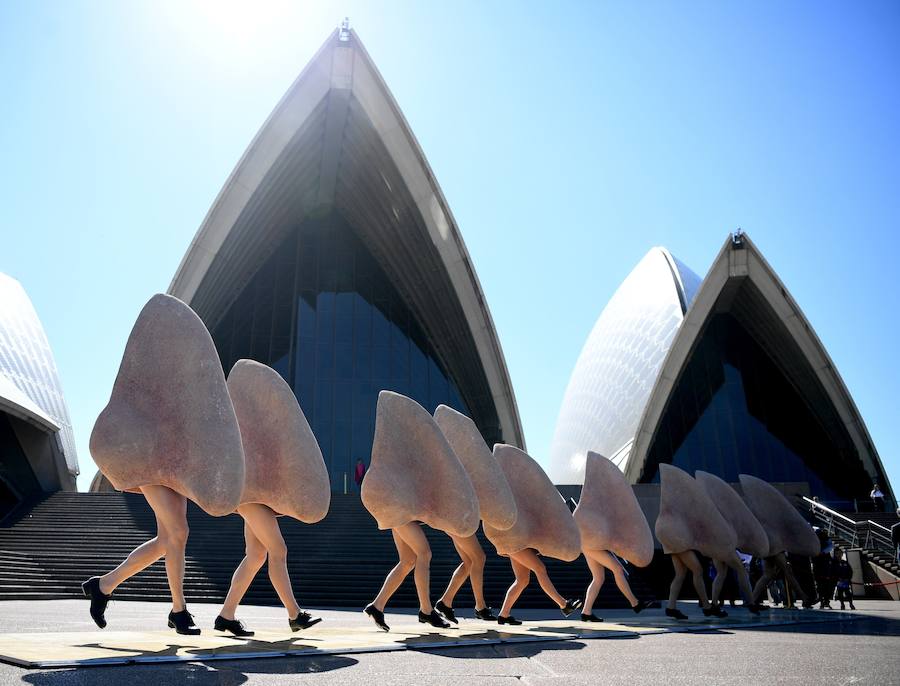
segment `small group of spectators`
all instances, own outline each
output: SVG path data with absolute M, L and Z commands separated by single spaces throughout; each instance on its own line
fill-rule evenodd
M 770 599 L 775 604 L 791 608 L 801 592 L 807 596 L 803 600 L 803 607 L 814 607 L 817 602 L 820 609 L 832 609 L 831 600 L 839 601 L 842 611 L 848 603 L 850 609 L 855 609 L 852 586 L 852 568 L 844 556 L 844 551 L 835 547 L 825 531 L 821 529 L 815 529 L 820 540 L 821 550 L 820 554 L 812 558 L 788 554 L 788 562 L 785 568 L 780 567 L 772 573 L 772 579 L 767 588 Z M 763 576 L 763 560 L 754 558 L 750 564 L 750 576 L 753 583 Z
M 839 548 L 834 548 L 829 544 L 821 554 L 812 559 L 813 573 L 820 601 L 820 609 L 831 609 L 831 598 L 840 602 L 840 609 L 845 609 L 845 602 L 849 603 L 850 609 L 854 609 L 852 586 L 852 568 L 844 557 L 843 551 Z

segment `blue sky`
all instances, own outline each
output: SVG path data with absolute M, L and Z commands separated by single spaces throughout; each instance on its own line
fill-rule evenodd
M 900 437 L 896 400 L 898 331 L 896 230 L 900 209 L 900 5 L 895 2 L 690 2 L 418 2 L 39 2 L 0 2 L 0 81 L 3 91 L 0 137 L 0 269 L 23 282 L 50 337 L 72 415 L 85 489 L 95 470 L 86 446 L 93 421 L 106 402 L 128 332 L 140 307 L 153 292 L 164 291 L 213 199 L 252 137 L 301 69 L 345 14 L 357 30 L 416 134 L 448 199 L 480 277 L 511 372 L 530 453 L 546 461 L 562 395 L 581 346 L 611 293 L 650 247 L 662 244 L 702 276 L 732 229 L 747 230 L 795 296 L 840 370 L 864 418 L 894 484 L 900 486 Z

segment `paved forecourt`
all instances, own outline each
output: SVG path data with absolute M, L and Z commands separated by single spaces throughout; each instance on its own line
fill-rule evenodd
M 0 661 L 27 668 L 43 668 L 282 658 L 509 644 L 592 639 L 635 638 L 649 634 L 699 632 L 729 628 L 749 628 L 854 620 L 854 614 L 808 610 L 764 610 L 760 616 L 754 616 L 739 608 L 733 608 L 726 619 L 706 618 L 693 605 L 690 620 L 681 622 L 665 617 L 660 610 L 648 610 L 640 615 L 619 611 L 607 611 L 608 621 L 586 624 L 579 620 L 577 614 L 567 619 L 547 619 L 549 612 L 518 627 L 462 618 L 459 625 L 444 630 L 417 623 L 407 614 L 387 615 L 392 629 L 386 634 L 357 612 L 336 610 L 324 612 L 325 621 L 305 631 L 271 630 L 272 625 L 284 626 L 285 620 L 273 621 L 273 608 L 243 608 L 242 615 L 256 634 L 244 639 L 207 629 L 200 636 L 181 636 L 170 630 L 149 631 L 133 626 L 116 629 L 116 607 L 109 610 L 110 628 L 103 630 L 21 632 L 0 634 Z M 203 629 L 213 608 L 193 608 Z M 86 602 L 67 609 L 72 612 L 87 611 Z M 141 602 L 144 609 L 154 608 L 159 615 L 163 606 Z M 58 601 L 70 606 L 73 601 Z

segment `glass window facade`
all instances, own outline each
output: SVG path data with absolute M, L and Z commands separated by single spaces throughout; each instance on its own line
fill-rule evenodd
M 18 420 L 11 419 L 4 413 L 0 411 L 0 519 L 10 512 L 21 500 L 30 495 L 40 492 L 41 487 L 32 469 L 13 428 L 13 422 Z
M 691 473 L 698 469 L 708 471 L 730 482 L 737 482 L 739 473 L 747 473 L 772 482 L 808 482 L 812 493 L 826 499 L 852 499 L 868 492 L 872 482 L 857 455 L 842 455 L 794 387 L 760 346 L 730 314 L 716 314 L 709 323 L 671 397 L 648 455 L 642 481 L 659 481 L 658 464 L 670 463 Z
M 320 445 L 335 491 L 356 488 L 352 478 L 357 458 L 369 464 L 373 437 L 377 396 L 381 389 L 393 390 L 413 398 L 431 412 L 442 403 L 469 414 L 456 384 L 438 359 L 422 329 L 378 263 L 349 226 L 338 217 L 304 224 L 282 243 L 257 272 L 212 332 L 226 374 L 238 359 L 249 358 L 268 364 L 280 373 L 292 387 Z

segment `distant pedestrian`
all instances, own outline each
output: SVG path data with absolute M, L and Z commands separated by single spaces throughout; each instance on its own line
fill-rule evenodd
M 852 581 L 852 568 L 849 564 L 843 557 L 843 551 L 839 548 L 834 549 L 834 566 L 837 579 L 836 586 L 836 595 L 835 599 L 839 601 L 841 610 L 845 610 L 845 600 L 849 603 L 850 610 L 856 610 L 853 602 Z
M 870 497 L 873 503 L 874 512 L 884 512 L 885 504 L 885 498 L 883 493 L 880 488 L 877 482 L 873 484 L 873 488 L 870 494 Z
M 362 483 L 366 473 L 366 467 L 362 459 L 358 459 L 356 464 L 354 478 L 356 484 L 358 488 L 361 488 Z

